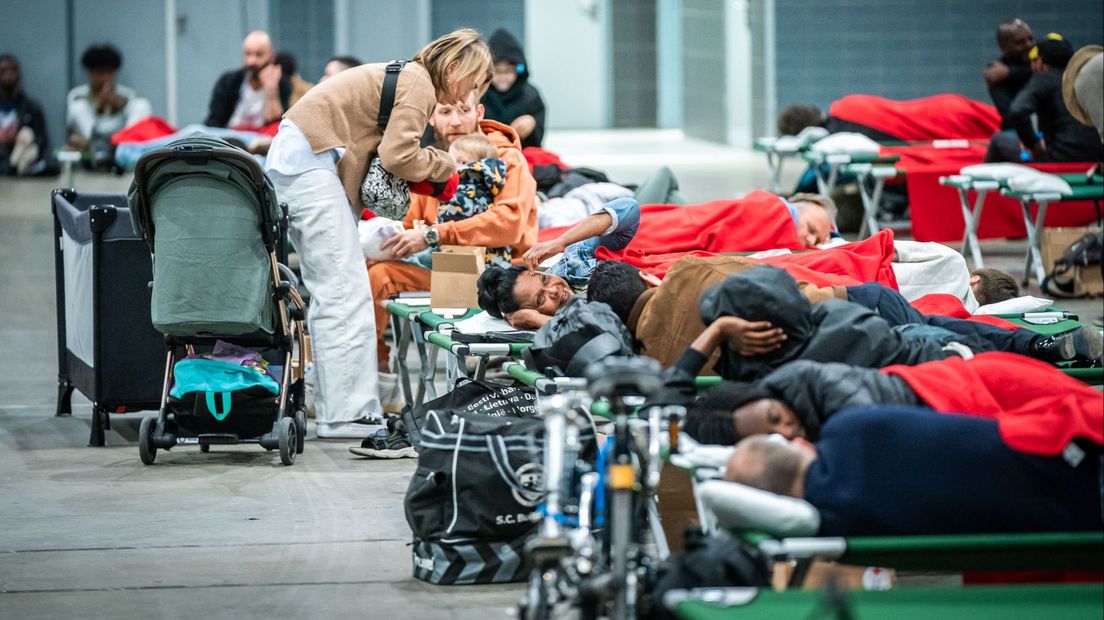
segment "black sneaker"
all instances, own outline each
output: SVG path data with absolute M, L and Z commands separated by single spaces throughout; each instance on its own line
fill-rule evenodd
M 363 440 L 360 447 L 349 448 L 350 452 L 358 456 L 373 459 L 387 459 L 416 458 L 417 454 L 403 428 L 401 418 L 389 416 L 386 430 L 382 429 L 371 435 Z

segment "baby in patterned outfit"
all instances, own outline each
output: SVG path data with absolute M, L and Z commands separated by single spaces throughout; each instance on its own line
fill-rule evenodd
M 438 222 L 462 220 L 479 214 L 493 207 L 493 203 L 505 183 L 507 164 L 498 157 L 497 148 L 481 132 L 457 138 L 450 146 L 448 152 L 458 164 L 459 184 L 453 200 L 438 203 Z M 510 266 L 512 257 L 510 247 L 498 248 L 486 248 L 485 259 L 487 266 L 495 265 L 505 267 Z M 431 257 L 432 249 L 427 249 L 410 257 L 406 260 L 428 269 L 432 268 Z

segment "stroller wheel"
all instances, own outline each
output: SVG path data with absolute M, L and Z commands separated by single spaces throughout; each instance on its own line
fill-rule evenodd
M 305 410 L 302 408 L 298 408 L 295 413 L 294 418 L 296 429 L 298 433 L 297 449 L 297 453 L 300 454 L 303 452 L 307 433 L 307 419 Z
M 285 417 L 280 419 L 278 426 L 278 437 L 280 457 L 282 463 L 289 466 L 293 464 L 297 453 L 298 439 L 298 434 L 295 422 L 291 417 Z
M 157 449 L 153 442 L 153 436 L 156 425 L 156 418 L 151 416 L 144 418 L 141 422 L 139 430 L 139 454 L 141 462 L 146 465 L 152 465 L 156 457 Z

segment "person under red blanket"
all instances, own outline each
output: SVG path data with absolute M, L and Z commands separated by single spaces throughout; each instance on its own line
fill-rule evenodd
M 783 199 L 768 192 L 756 190 L 739 199 L 721 200 L 689 206 L 667 205 L 644 205 L 641 209 L 641 225 L 633 241 L 618 254 L 607 258 L 631 255 L 644 256 L 677 252 L 700 251 L 718 253 L 751 252 L 776 249 L 801 250 L 824 242 L 831 238 L 836 205 L 829 199 L 812 194 L 799 194 Z
M 802 498 L 818 510 L 820 518 L 818 536 L 978 534 L 1013 532 L 1097 531 L 1102 529 L 1100 444 L 1079 440 L 1067 454 L 1052 456 L 1027 453 L 1007 443 L 998 421 L 969 415 L 946 415 L 920 407 L 872 406 L 844 410 L 827 421 L 817 444 L 798 439 L 789 442 L 759 434 L 740 441 L 726 466 L 725 479 L 779 494 Z
M 1074 438 L 1086 439 L 1098 445 L 1104 441 L 1104 394 L 1066 375 L 1051 365 L 1010 353 L 992 352 L 975 355 L 972 359 L 953 358 L 910 366 L 895 365 L 880 369 L 799 360 L 777 369 L 755 383 L 725 382 L 706 391 L 689 405 L 684 430 L 701 443 L 732 445 L 747 436 L 760 433 L 774 433 L 816 441 L 825 423 L 836 413 L 847 408 L 867 405 L 902 405 L 930 407 L 944 413 L 973 415 L 997 419 L 1004 441 L 1019 451 L 1047 455 L 1059 454 Z M 668 387 L 672 393 L 685 393 L 686 375 L 671 376 Z
M 918 99 L 899 101 L 869 95 L 858 94 L 846 96 L 833 102 L 826 116 L 814 105 L 791 105 L 781 113 L 777 121 L 779 133 L 783 135 L 796 135 L 807 126 L 824 126 L 830 133 L 853 132 L 865 135 L 876 141 L 927 141 L 941 139 L 988 139 L 1000 126 L 1000 115 L 995 107 L 954 94 L 940 94 Z

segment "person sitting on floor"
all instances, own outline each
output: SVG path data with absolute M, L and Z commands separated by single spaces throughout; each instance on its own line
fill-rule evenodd
M 996 39 L 1002 54 L 1000 58 L 989 62 L 983 74 L 992 101 L 1002 118 L 1001 130 L 1008 130 L 1013 128 L 1009 113 L 1012 101 L 1028 82 L 1032 74 L 1029 53 L 1035 46 L 1034 36 L 1029 24 L 1018 18 L 1002 22 L 997 28 Z
M 320 82 L 324 81 L 345 70 L 363 64 L 361 60 L 353 56 L 345 55 L 331 57 L 325 66 Z
M 479 305 L 492 316 L 505 319 L 517 329 L 537 329 L 545 323 L 576 294 L 586 290 L 592 272 L 598 263 L 596 252 L 601 246 L 614 251 L 624 248 L 633 238 L 639 225 L 639 205 L 632 198 L 620 198 L 606 204 L 601 212 L 588 216 L 555 239 L 535 244 L 523 257 L 525 264 L 505 268 L 493 267 L 485 271 L 477 281 Z M 545 260 L 562 253 L 555 263 L 542 272 L 536 271 Z
M 49 145 L 44 114 L 38 102 L 26 96 L 21 87 L 21 72 L 19 63 L 15 56 L 8 54 L 0 54 L 0 176 L 32 176 L 58 173 L 58 165 L 49 155 Z
M 1104 159 L 1104 146 L 1093 128 L 1081 124 L 1068 112 L 1062 93 L 1062 78 L 1064 70 L 1073 54 L 1073 46 L 1053 32 L 1031 51 L 1033 76 L 1012 101 L 1008 115 L 1016 135 L 997 133 L 992 137 L 985 161 L 1021 162 L 1021 145 L 1030 155 L 1030 162 L 1098 162 Z M 1032 122 L 1032 116 L 1037 118 L 1039 137 Z
M 67 115 L 68 147 L 81 152 L 88 165 L 95 169 L 110 168 L 114 163 L 114 148 L 110 140 L 115 133 L 151 115 L 152 111 L 148 100 L 140 97 L 131 89 L 115 82 L 116 75 L 122 64 L 122 56 L 116 48 L 109 44 L 91 46 L 85 50 L 81 58 L 81 64 L 89 76 L 89 83 L 72 88 L 67 97 Z
M 275 58 L 270 37 L 265 31 L 253 31 L 246 36 L 242 45 L 242 68 L 226 72 L 220 76 L 213 89 L 207 117 L 204 122 L 206 126 L 248 130 L 259 130 L 280 119 L 289 108 L 292 86 L 289 76 L 283 75 L 280 66 L 274 62 Z
M 520 42 L 505 29 L 497 29 L 488 41 L 494 60 L 494 75 L 491 86 L 483 96 L 482 102 L 486 107 L 488 118 L 507 124 L 516 131 L 524 147 L 540 147 L 543 138 L 545 121 L 545 105 L 537 88 L 530 81 L 529 68 Z
M 1029 454 L 1007 444 L 997 420 L 965 415 L 949 415 L 918 408 L 880 406 L 848 409 L 833 416 L 822 429 L 819 441 L 814 445 L 798 438 L 790 442 L 758 434 L 740 441 L 727 464 L 724 478 L 770 492 L 803 499 L 819 511 L 821 536 L 921 535 L 1018 532 L 1099 531 L 1102 525 L 1100 446 L 1083 440 L 1072 442 L 1069 456 Z
M 863 368 L 836 363 L 823 363 L 800 360 L 785 365 L 755 383 L 724 382 L 693 398 L 693 378 L 680 374 L 678 391 L 691 397 L 683 429 L 702 444 L 732 445 L 744 437 L 761 433 L 778 433 L 790 439 L 800 437 L 816 442 L 825 423 L 840 410 L 865 405 L 893 405 L 928 406 L 938 411 L 998 418 L 1015 433 L 1026 424 L 1040 424 L 1076 432 L 1104 432 L 1104 397 L 1100 392 L 1045 363 L 1006 353 L 982 353 L 969 360 L 954 358 L 907 367 L 893 366 L 881 369 Z M 1097 337 L 1096 354 L 1102 348 Z
M 291 93 L 289 97 L 288 107 L 293 106 L 314 84 L 304 79 L 300 74 L 298 70 L 298 63 L 296 57 L 289 52 L 278 52 L 275 56 L 274 61 L 281 69 L 281 74 L 289 77 L 291 84 Z

